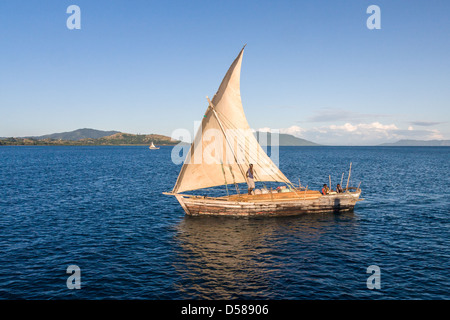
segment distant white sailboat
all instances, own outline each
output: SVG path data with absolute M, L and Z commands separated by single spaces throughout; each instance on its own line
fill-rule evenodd
M 150 146 L 149 145 L 149 149 L 154 150 L 160 149 L 158 148 L 160 147 L 156 147 L 153 142 L 152 142 Z

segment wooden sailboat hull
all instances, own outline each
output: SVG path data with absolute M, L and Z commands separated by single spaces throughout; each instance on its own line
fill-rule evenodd
M 239 199 L 230 197 L 213 198 L 186 196 L 179 194 L 175 195 L 186 213 L 190 215 L 237 216 L 289 216 L 316 213 L 332 213 L 349 212 L 353 211 L 355 204 L 359 201 L 360 191 L 359 191 L 323 196 L 319 193 L 315 194 L 302 195 L 291 192 L 291 195 L 277 194 L 271 197 L 245 196 Z

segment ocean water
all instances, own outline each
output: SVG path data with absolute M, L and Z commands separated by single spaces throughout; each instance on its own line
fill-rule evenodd
M 185 215 L 175 198 L 161 193 L 172 189 L 181 166 L 171 163 L 171 148 L 167 146 L 153 152 L 144 147 L 0 147 L 0 299 L 274 299 L 449 299 L 450 277 L 450 148 L 354 147 L 280 147 L 280 168 L 290 180 L 316 190 L 331 177 L 333 187 L 340 180 L 343 172 L 345 186 L 350 162 L 352 162 L 351 184 L 356 186 L 361 182 L 363 202 L 358 202 L 353 213 L 308 215 L 293 217 L 257 218 L 190 217 Z M 69 264 L 80 267 L 81 288 L 69 290 L 66 283 L 70 275 L 66 271 Z M 367 272 L 368 266 L 379 266 L 379 289 L 369 289 L 366 282 L 372 274 Z

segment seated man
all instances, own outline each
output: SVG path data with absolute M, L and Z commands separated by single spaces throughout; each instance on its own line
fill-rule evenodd
M 337 184 L 336 191 L 338 193 L 342 193 L 343 191 L 342 186 L 341 188 L 340 184 Z
M 324 184 L 322 190 L 322 194 L 324 195 L 328 194 L 329 190 L 328 186 L 326 185 L 328 184 Z

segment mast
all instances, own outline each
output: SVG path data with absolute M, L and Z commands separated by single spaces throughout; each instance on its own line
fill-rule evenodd
M 348 187 L 351 174 L 351 171 L 352 163 L 350 163 L 349 173 L 347 181 L 346 189 L 348 192 Z

